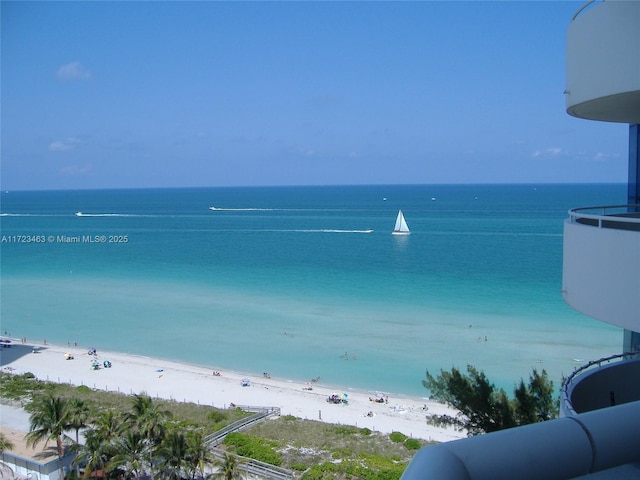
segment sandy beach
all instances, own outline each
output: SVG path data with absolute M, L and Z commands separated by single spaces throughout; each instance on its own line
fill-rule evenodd
M 271 377 L 268 373 L 258 376 L 212 369 L 146 357 L 97 350 L 96 355 L 90 355 L 85 348 L 23 343 L 18 339 L 12 339 L 12 347 L 0 349 L 0 364 L 4 371 L 19 374 L 31 371 L 38 379 L 75 385 L 85 385 L 91 388 L 132 394 L 146 392 L 151 397 L 196 403 L 221 408 L 246 405 L 280 407 L 282 415 L 292 415 L 300 418 L 336 424 L 351 425 L 385 433 L 397 431 L 414 438 L 442 442 L 465 437 L 464 432 L 427 425 L 427 415 L 447 413 L 455 415 L 455 411 L 442 404 L 421 399 L 387 397 L 383 393 L 384 403 L 372 402 L 376 394 L 347 390 L 339 390 L 323 384 L 321 379 L 298 383 Z M 333 404 L 326 401 L 331 394 L 346 395 L 348 403 Z M 94 369 L 92 364 L 97 359 L 100 369 Z M 110 362 L 111 367 L 105 368 L 104 361 Z

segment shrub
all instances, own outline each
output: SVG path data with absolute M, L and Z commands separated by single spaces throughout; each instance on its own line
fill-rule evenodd
M 353 435 L 359 432 L 359 430 L 357 427 L 344 425 L 339 425 L 334 427 L 334 431 L 336 434 L 343 435 Z
M 226 417 L 225 413 L 219 410 L 213 410 L 208 414 L 208 419 L 214 423 L 218 423 L 223 421 L 227 418 Z
M 296 471 L 303 471 L 307 470 L 308 467 L 305 464 L 301 463 L 294 463 L 290 465 L 290 469 Z
M 238 455 L 254 459 L 266 463 L 277 466 L 282 465 L 282 456 L 272 448 L 278 443 L 261 438 L 235 432 L 228 435 L 223 442 L 225 445 L 234 446 Z
M 324 475 L 323 469 L 318 465 L 313 465 L 307 472 L 303 474 L 302 479 L 303 480 L 319 480 L 323 479 Z
M 405 447 L 409 450 L 419 450 L 421 447 L 421 443 L 419 440 L 411 438 L 407 438 L 404 442 Z
M 343 448 L 339 448 L 334 450 L 331 454 L 332 458 L 337 459 L 347 458 L 353 454 L 353 450 Z
M 408 437 L 400 432 L 392 432 L 389 436 L 389 437 L 391 441 L 396 443 L 400 443 L 404 442 L 407 438 Z

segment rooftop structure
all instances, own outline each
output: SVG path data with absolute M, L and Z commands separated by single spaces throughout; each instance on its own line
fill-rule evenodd
M 8 478 L 16 480 L 58 480 L 62 478 L 61 470 L 69 471 L 74 454 L 66 454 L 62 459 L 58 458 L 54 442 L 41 443 L 36 446 L 29 445 L 26 441 L 24 432 L 2 426 L 1 430 L 6 439 L 10 441 L 13 446 L 10 450 L 0 453 L 0 478 Z
M 624 329 L 621 350 L 604 359 L 593 359 L 575 371 L 563 385 L 560 419 L 423 448 L 415 456 L 402 476 L 403 480 L 432 479 L 472 480 L 491 479 L 596 479 L 600 480 L 640 478 L 640 387 L 637 381 L 640 370 L 640 127 L 640 1 L 589 1 L 578 10 L 569 23 L 566 50 L 566 106 L 568 114 L 583 119 L 629 124 L 628 200 L 626 205 L 600 206 L 582 206 L 571 210 L 564 226 L 563 269 L 562 292 L 567 305 L 588 316 Z

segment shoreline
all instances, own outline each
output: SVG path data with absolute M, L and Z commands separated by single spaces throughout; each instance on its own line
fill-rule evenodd
M 320 381 L 299 382 L 271 377 L 266 371 L 263 375 L 245 374 L 228 370 L 219 370 L 158 358 L 98 350 L 95 356 L 89 354 L 87 349 L 19 341 L 12 338 L 12 347 L 0 349 L 0 364 L 4 372 L 16 374 L 31 372 L 40 380 L 86 386 L 95 389 L 131 394 L 145 393 L 151 397 L 210 406 L 221 409 L 245 405 L 279 407 L 282 415 L 291 415 L 303 419 L 355 426 L 389 434 L 397 430 L 410 437 L 428 441 L 444 442 L 466 437 L 466 433 L 450 428 L 429 426 L 426 421 L 427 416 L 433 414 L 456 415 L 456 411 L 443 404 L 424 399 L 380 394 L 385 403 L 372 402 L 376 395 L 353 389 L 339 390 Z M 332 404 L 326 400 L 334 393 L 341 397 L 346 394 L 348 403 Z M 99 361 L 99 369 L 92 369 L 93 360 Z M 65 353 L 70 353 L 74 359 L 66 359 Z M 105 368 L 104 361 L 110 362 L 111 367 Z

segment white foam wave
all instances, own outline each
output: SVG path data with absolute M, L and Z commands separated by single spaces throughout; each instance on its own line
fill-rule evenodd
M 79 217 L 130 217 L 143 216 L 141 215 L 130 214 L 110 213 L 90 213 L 76 212 L 75 215 Z
M 291 230 L 292 232 L 311 233 L 346 233 L 367 234 L 372 233 L 374 229 L 359 230 L 355 230 L 333 229 L 297 229 L 295 230 Z
M 282 209 L 266 208 L 221 208 L 213 206 L 210 206 L 209 209 L 213 211 L 269 211 L 280 210 Z
M 367 209 L 341 208 L 261 208 L 253 207 L 231 208 L 210 206 L 208 210 L 215 211 L 276 211 L 283 212 L 281 211 L 292 212 L 354 212 L 371 211 Z

